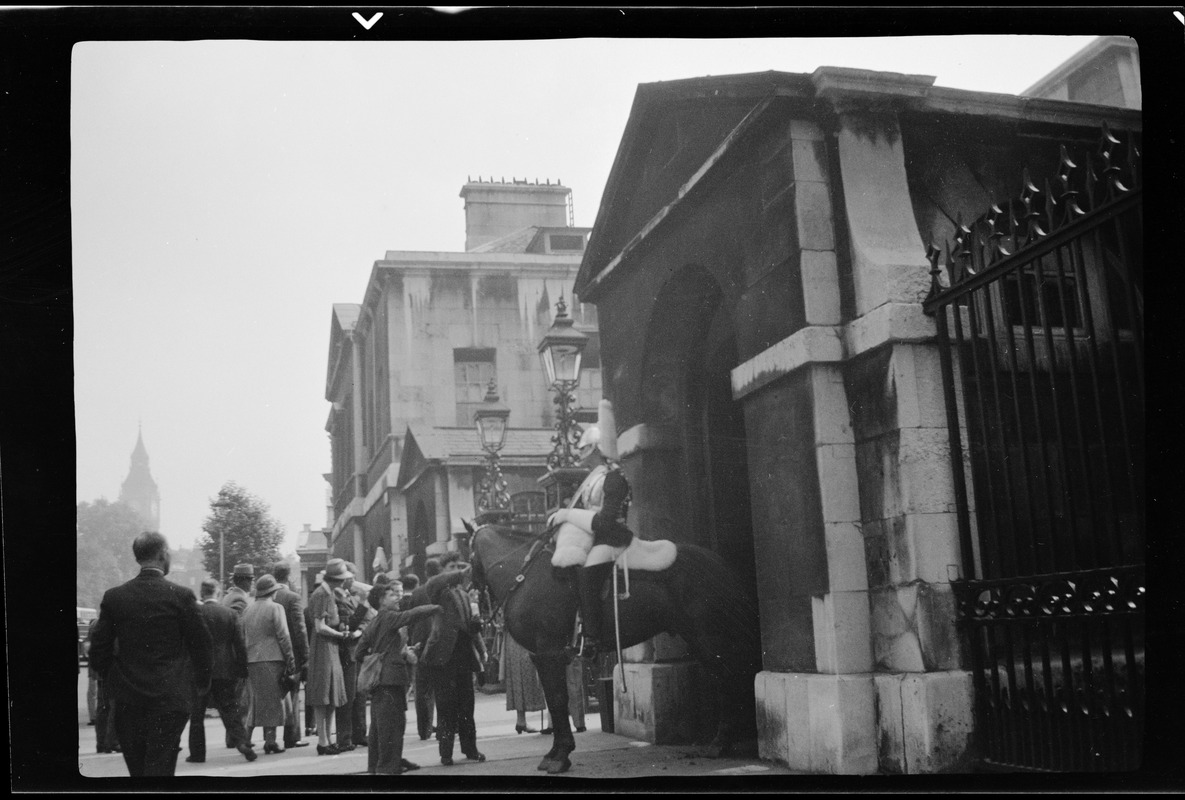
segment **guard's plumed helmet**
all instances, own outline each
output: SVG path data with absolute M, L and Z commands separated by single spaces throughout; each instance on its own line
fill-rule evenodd
M 616 461 L 618 457 L 618 452 L 616 438 L 616 428 L 612 404 L 607 400 L 602 399 L 598 406 L 598 421 L 596 425 L 587 427 L 580 438 L 578 445 L 579 450 L 591 444 L 604 456 L 608 459 Z

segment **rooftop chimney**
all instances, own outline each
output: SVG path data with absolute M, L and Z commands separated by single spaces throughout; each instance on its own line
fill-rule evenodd
M 468 251 L 506 235 L 530 226 L 551 227 L 565 227 L 569 225 L 568 207 L 571 190 L 557 183 L 538 184 L 512 178 L 511 182 L 483 180 L 479 177 L 477 181 L 469 180 L 459 194 L 465 201 L 466 231 L 465 249 Z

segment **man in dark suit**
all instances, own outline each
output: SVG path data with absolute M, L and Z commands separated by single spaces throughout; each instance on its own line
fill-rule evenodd
M 136 537 L 131 549 L 142 570 L 137 577 L 104 593 L 90 655 L 111 693 L 116 709 L 115 725 L 130 776 L 174 776 L 181 733 L 188 719 L 195 684 L 203 694 L 209 689 L 213 642 L 192 590 L 164 580 L 171 564 L 167 541 L 159 532 L 145 532 Z
M 249 563 L 241 563 L 234 566 L 231 580 L 232 584 L 221 600 L 221 604 L 231 609 L 241 618 L 252 601 L 251 593 L 255 578 L 253 565 Z M 244 721 L 249 702 L 247 679 L 243 678 L 236 681 L 236 687 L 239 708 L 244 716 Z M 232 739 L 228 733 L 226 740 L 226 748 L 235 749 L 238 743 Z
M 435 702 L 431 679 L 432 667 L 421 662 L 416 665 L 413 675 L 417 730 L 421 741 L 427 740 L 435 731 L 434 722 Z M 408 628 L 408 645 L 420 657 L 434 625 L 433 619 L 423 619 L 411 624 Z M 407 608 L 429 604 L 426 584 L 422 584 L 413 589 Z M 425 561 L 425 574 L 429 580 L 440 573 L 440 562 L 434 558 Z
M 460 560 L 460 553 L 450 552 L 441 557 L 442 573 L 426 581 L 426 593 L 430 604 L 442 606 L 437 621 L 427 640 L 420 663 L 430 665 L 437 711 L 437 735 L 441 763 L 447 766 L 453 764 L 454 737 L 459 738 L 462 752 L 469 760 L 484 761 L 486 757 L 476 748 L 474 673 L 482 670 L 481 658 L 480 621 L 474 618 L 466 589 L 471 577 L 470 565 Z
M 248 563 L 237 564 L 233 569 L 232 584 L 220 602 L 233 610 L 241 617 L 252 600 L 250 593 L 254 583 L 254 566 Z
M 289 588 L 290 566 L 287 561 L 280 561 L 273 565 L 273 576 L 277 583 L 278 588 L 273 597 L 274 601 L 283 607 L 293 647 L 297 675 L 304 676 L 307 668 L 308 648 L 308 640 L 305 627 L 304 606 L 300 596 Z M 286 709 L 286 720 L 284 728 L 284 749 L 303 747 L 310 743 L 302 740 L 302 731 L 300 723 L 299 683 L 290 695 L 291 703 Z
M 196 763 L 205 762 L 206 742 L 204 726 L 206 708 L 210 706 L 217 708 L 228 738 L 248 761 L 254 761 L 257 756 L 250 744 L 248 735 L 243 725 L 242 712 L 239 706 L 238 681 L 247 676 L 246 650 L 241 620 L 234 611 L 217 601 L 218 581 L 208 578 L 202 582 L 200 611 L 210 632 L 213 645 L 210 690 L 203 694 L 195 692 L 195 700 L 190 713 L 188 745 L 190 754 L 185 761 Z

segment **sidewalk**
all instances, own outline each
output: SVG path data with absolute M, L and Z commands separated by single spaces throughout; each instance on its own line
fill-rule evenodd
M 575 734 L 577 749 L 572 756 L 572 768 L 561 776 L 548 776 L 535 768 L 552 744 L 552 737 L 538 734 L 515 734 L 515 712 L 505 710 L 505 694 L 477 694 L 475 707 L 479 749 L 487 756 L 487 762 L 470 762 L 456 749 L 454 767 L 440 765 L 436 740 L 420 741 L 416 732 L 413 710 L 409 709 L 403 756 L 423 767 L 398 778 L 413 781 L 424 779 L 463 779 L 474 776 L 510 776 L 518 778 L 631 778 L 653 776 L 764 776 L 797 774 L 783 765 L 754 759 L 710 759 L 698 757 L 695 746 L 658 746 L 601 731 L 599 714 L 587 716 L 587 732 Z M 335 756 L 317 756 L 313 737 L 310 746 L 275 755 L 262 755 L 262 731 L 255 731 L 255 746 L 260 755 L 256 762 L 247 762 L 239 753 L 225 748 L 222 723 L 216 717 L 206 719 L 207 761 L 201 764 L 186 763 L 188 728 L 182 735 L 176 775 L 238 778 L 254 776 L 319 775 L 365 775 L 368 754 L 365 747 Z M 96 754 L 94 726 L 87 726 L 84 674 L 80 687 L 79 744 L 79 772 L 87 778 L 126 777 L 126 769 L 121 754 Z M 527 715 L 530 726 L 538 728 L 541 716 L 536 712 Z

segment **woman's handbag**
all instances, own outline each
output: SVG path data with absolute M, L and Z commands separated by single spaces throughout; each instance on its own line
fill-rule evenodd
M 369 654 L 363 659 L 358 675 L 356 686 L 356 691 L 360 693 L 369 693 L 378 686 L 382 669 L 383 653 L 374 652 Z

